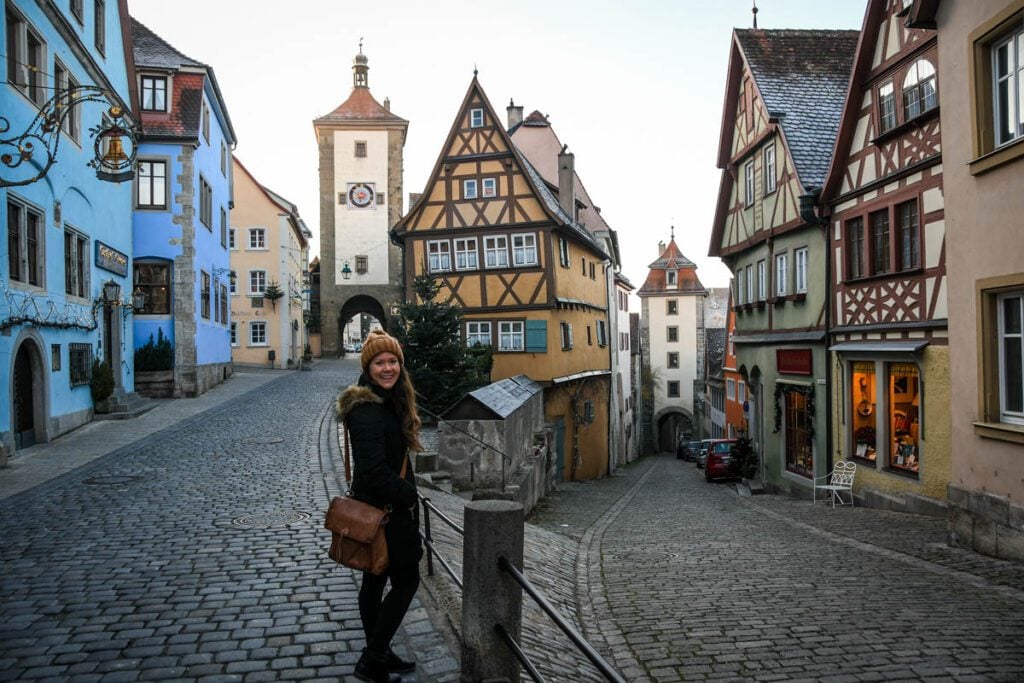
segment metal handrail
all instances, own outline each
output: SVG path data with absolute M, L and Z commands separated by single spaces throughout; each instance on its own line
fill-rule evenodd
M 461 591 L 463 585 L 461 580 L 450 565 L 435 547 L 433 543 L 430 521 L 430 511 L 433 510 L 445 523 L 459 534 L 464 536 L 464 530 L 435 506 L 431 503 L 430 499 L 419 494 L 424 512 L 424 531 L 422 535 L 424 544 L 427 549 L 427 564 L 428 576 L 434 576 L 433 560 L 435 556 L 442 566 Z
M 510 575 L 522 588 L 553 621 L 602 674 L 606 679 L 615 683 L 626 683 L 624 678 L 604 660 L 601 656 L 550 603 L 508 559 L 502 556 L 498 561 L 499 567 Z
M 528 658 L 526 654 L 503 625 L 495 624 L 495 630 L 508 646 L 514 655 L 530 676 L 535 683 L 546 683 L 544 678 Z

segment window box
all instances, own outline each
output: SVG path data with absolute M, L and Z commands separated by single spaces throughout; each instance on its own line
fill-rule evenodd
M 743 310 L 748 311 L 754 310 L 753 309 L 753 304 L 751 303 L 747 303 L 743 304 Z
M 763 299 L 759 299 L 755 304 L 758 310 L 764 310 L 766 306 L 767 301 Z
M 785 297 L 769 297 L 766 302 L 775 306 L 779 306 L 783 305 L 785 301 Z
M 795 293 L 786 297 L 786 299 L 797 303 L 806 301 L 806 293 L 801 292 L 799 293 Z

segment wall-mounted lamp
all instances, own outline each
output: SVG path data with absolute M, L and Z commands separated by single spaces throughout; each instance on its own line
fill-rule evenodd
M 344 280 L 349 280 L 352 275 L 352 271 L 350 267 L 348 262 L 346 261 L 343 266 L 341 270 L 341 275 Z
M 103 299 L 105 304 L 109 306 L 116 306 L 120 304 L 121 285 L 112 279 L 103 284 Z
M 145 307 L 145 293 L 140 287 L 136 287 L 132 295 L 132 308 L 136 311 L 142 311 Z

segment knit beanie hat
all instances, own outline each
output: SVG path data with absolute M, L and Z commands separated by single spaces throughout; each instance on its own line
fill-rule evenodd
M 404 357 L 402 349 L 397 339 L 389 335 L 381 329 L 375 329 L 369 333 L 362 348 L 361 357 L 361 364 L 363 372 L 368 372 L 369 366 L 374 357 L 382 353 L 389 352 L 397 356 L 400 364 L 404 365 Z

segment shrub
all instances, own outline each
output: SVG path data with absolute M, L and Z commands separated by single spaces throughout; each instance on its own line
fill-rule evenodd
M 90 386 L 92 397 L 95 403 L 106 400 L 113 394 L 115 384 L 113 372 L 110 366 L 97 358 L 93 360 L 91 368 Z
M 758 469 L 758 457 L 753 448 L 751 439 L 745 430 L 741 430 L 730 450 L 730 474 L 735 477 L 750 479 L 756 478 Z
M 158 329 L 158 338 L 155 342 L 152 333 L 146 344 L 136 350 L 134 356 L 135 372 L 164 371 L 172 369 L 174 364 L 174 348 L 170 341 L 162 335 L 162 330 Z

